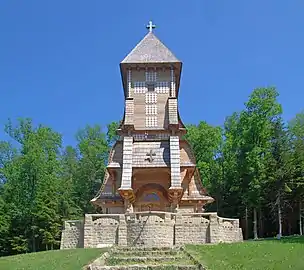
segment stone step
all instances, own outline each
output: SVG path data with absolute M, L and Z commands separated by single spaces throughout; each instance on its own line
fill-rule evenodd
M 145 264 L 160 262 L 168 262 L 173 261 L 171 262 L 180 261 L 181 259 L 185 259 L 185 257 L 178 256 L 168 256 L 164 257 L 160 256 L 155 257 L 155 256 L 138 257 L 134 256 L 126 257 L 119 257 L 111 256 L 108 260 L 107 258 L 106 264 L 111 264 L 111 265 L 115 264 L 138 263 L 147 263 Z
M 180 248 L 176 247 L 141 247 L 137 246 L 132 247 L 128 246 L 130 247 L 117 247 L 113 248 L 113 251 L 165 251 L 176 250 L 180 250 Z
M 104 253 L 101 257 L 97 259 L 90 265 L 85 269 L 90 270 L 117 270 L 132 269 L 136 270 L 145 269 L 156 270 L 160 269 L 167 270 L 165 269 L 172 270 L 184 270 L 205 269 L 202 265 L 181 248 L 137 248 L 119 248 L 115 247 L 108 252 Z
M 199 269 L 203 270 L 205 269 L 201 267 L 196 265 L 177 265 L 173 264 L 175 265 L 127 265 L 109 266 L 105 266 L 91 265 L 89 269 L 88 267 L 87 270 L 134 270 L 143 270 L 147 269 L 152 270 L 195 270 Z
M 132 250 L 116 250 L 118 251 L 113 251 L 112 254 L 114 256 L 130 256 L 128 255 L 137 256 L 147 256 L 145 255 L 157 256 L 162 255 L 160 256 L 169 255 L 176 255 L 181 251 L 175 250 Z

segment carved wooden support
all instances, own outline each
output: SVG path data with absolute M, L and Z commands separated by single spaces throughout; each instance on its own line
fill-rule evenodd
M 118 189 L 118 191 L 120 195 L 123 199 L 125 208 L 125 212 L 133 212 L 133 204 L 135 201 L 135 195 L 133 189 Z
M 170 187 L 168 191 L 168 196 L 169 200 L 171 203 L 171 207 L 173 211 L 179 209 L 179 203 L 183 194 L 183 188 L 174 188 Z

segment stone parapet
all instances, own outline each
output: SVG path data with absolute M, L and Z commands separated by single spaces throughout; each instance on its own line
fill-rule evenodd
M 65 221 L 64 226 L 62 233 L 60 249 L 66 249 L 83 248 L 84 246 L 83 239 L 84 241 L 84 234 L 83 236 L 84 230 L 84 225 L 83 220 L 71 220 L 69 221 Z
M 115 245 L 120 246 L 157 247 L 171 247 L 175 245 L 179 246 L 185 244 L 198 244 L 228 242 L 238 242 L 243 240 L 242 231 L 239 227 L 239 220 L 218 217 L 217 213 L 175 213 L 151 211 L 153 212 L 141 212 L 122 214 L 86 214 L 84 223 L 81 221 L 66 221 L 61 240 L 61 249 L 83 247 L 87 248 L 113 246 Z
M 128 246 L 138 246 L 161 247 L 173 247 L 174 231 L 174 221 L 168 213 L 164 212 L 153 213 L 147 212 L 142 212 L 140 213 L 136 213 L 130 214 L 126 216 L 127 222 L 128 242 Z

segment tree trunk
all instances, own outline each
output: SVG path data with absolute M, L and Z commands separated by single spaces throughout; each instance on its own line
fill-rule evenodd
M 264 234 L 263 217 L 262 209 L 260 209 L 259 212 L 259 236 L 263 238 Z
M 254 239 L 258 239 L 257 224 L 257 211 L 255 207 L 253 209 L 253 229 Z
M 35 236 L 33 230 L 32 232 L 32 252 L 36 252 L 36 242 L 35 239 L 36 241 Z
M 288 218 L 288 235 L 291 235 L 292 233 L 292 229 L 291 225 L 290 216 Z
M 303 231 L 302 218 L 302 206 L 301 199 L 300 197 L 299 206 L 299 227 L 300 231 L 299 234 L 302 235 L 303 235 Z
M 247 241 L 248 237 L 248 209 L 246 205 L 245 212 L 245 238 Z
M 280 239 L 282 235 L 282 221 L 281 206 L 281 198 L 279 193 L 278 197 L 277 206 L 278 221 L 279 225 L 278 223 L 279 227 L 278 234 L 277 236 L 279 240 Z
M 32 236 L 31 234 L 32 242 L 32 252 L 36 252 L 36 245 L 35 232 L 33 226 L 32 229 L 32 233 L 31 231 Z M 31 224 L 34 224 L 33 219 L 32 217 L 31 220 Z

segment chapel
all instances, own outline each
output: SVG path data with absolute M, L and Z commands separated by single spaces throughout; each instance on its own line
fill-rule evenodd
M 119 138 L 110 151 L 109 158 L 104 180 L 99 192 L 91 201 L 95 205 L 101 208 L 104 214 L 119 214 L 148 211 L 181 212 L 200 213 L 204 211 L 204 205 L 213 202 L 213 198 L 207 195 L 202 183 L 193 152 L 189 144 L 184 138 L 187 131 L 180 117 L 178 106 L 178 100 L 182 68 L 182 63 L 156 36 L 152 30 L 156 27 L 150 22 L 148 26 L 148 33 L 120 63 L 120 69 L 125 102 L 124 115 L 117 132 Z
M 117 130 L 118 138 L 110 152 L 103 183 L 98 193 L 91 201 L 102 213 L 86 213 L 83 219 L 65 221 L 60 244 L 60 249 L 80 248 L 125 247 L 152 248 L 171 248 L 188 244 L 198 244 L 228 242 L 238 242 L 243 240 L 242 230 L 239 226 L 239 219 L 221 217 L 215 212 L 204 212 L 204 205 L 213 202 L 213 198 L 207 195 L 202 183 L 193 152 L 189 144 L 185 139 L 186 129 L 181 119 L 178 108 L 178 100 L 182 68 L 182 63 L 153 33 L 154 26 L 151 21 L 148 26 L 148 33 L 122 61 L 120 67 L 125 105 L 123 118 Z

